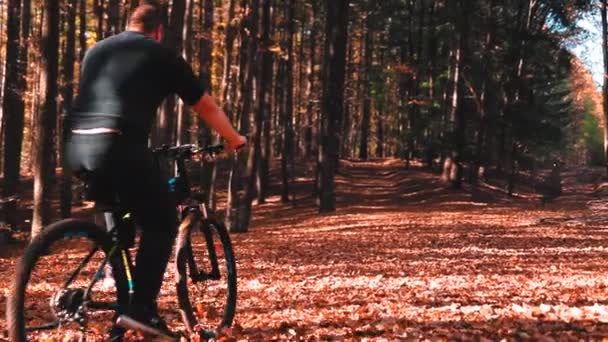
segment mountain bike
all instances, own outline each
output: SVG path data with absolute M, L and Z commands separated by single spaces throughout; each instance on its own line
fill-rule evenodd
M 101 205 L 96 212 L 103 213 L 105 228 L 91 221 L 75 219 L 62 220 L 47 227 L 29 244 L 17 265 L 15 278 L 7 304 L 8 333 L 10 341 L 16 342 L 39 339 L 43 340 L 76 339 L 81 341 L 100 334 L 99 322 L 111 322 L 120 303 L 131 304 L 135 285 L 131 276 L 133 267 L 131 257 L 136 241 L 135 226 L 130 214 L 123 211 L 119 202 Z M 237 290 L 236 264 L 229 235 L 222 222 L 214 218 L 204 203 L 205 193 L 192 193 L 185 163 L 195 157 L 212 158 L 223 151 L 222 144 L 201 148 L 194 145 L 180 145 L 153 150 L 157 157 L 169 160 L 176 168 L 176 176 L 169 180 L 170 191 L 175 194 L 181 219 L 178 232 L 173 269 L 180 315 L 188 336 L 197 336 L 203 339 L 213 338 L 231 325 L 235 314 Z M 141 330 L 145 333 L 160 336 L 162 332 L 148 329 L 125 316 L 118 316 L 117 324 L 128 329 Z

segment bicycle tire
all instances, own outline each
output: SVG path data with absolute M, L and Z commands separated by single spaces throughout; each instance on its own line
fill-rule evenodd
M 221 242 L 224 259 L 217 262 L 225 262 L 226 277 L 227 283 L 227 295 L 223 310 L 221 322 L 218 327 L 212 327 L 213 330 L 199 331 L 197 333 L 208 334 L 212 334 L 205 337 L 213 337 L 224 328 L 231 327 L 236 311 L 237 289 L 237 282 L 236 263 L 229 234 L 223 223 L 213 218 L 199 219 L 197 215 L 189 214 L 185 220 L 179 232 L 177 245 L 175 262 L 176 282 L 178 298 L 183 321 L 190 333 L 195 333 L 194 327 L 200 324 L 195 313 L 195 307 L 192 303 L 188 287 L 188 280 L 191 274 L 188 259 L 193 251 L 191 243 L 191 235 L 195 229 L 214 229 Z
M 44 228 L 42 232 L 35 238 L 31 242 L 26 248 L 16 267 L 15 276 L 7 303 L 7 321 L 9 340 L 15 342 L 28 341 L 27 337 L 24 302 L 28 283 L 32 273 L 39 259 L 46 255 L 53 243 L 70 236 L 76 236 L 89 239 L 102 249 L 103 255 L 107 255 L 109 251 L 114 245 L 111 238 L 104 229 L 91 222 L 73 219 L 68 219 L 59 221 Z M 116 274 L 121 271 L 115 267 L 121 267 L 120 264 L 110 262 L 114 269 L 112 273 Z M 125 282 L 116 282 L 116 287 Z M 117 288 L 116 291 L 122 290 L 126 291 L 126 288 L 122 289 Z

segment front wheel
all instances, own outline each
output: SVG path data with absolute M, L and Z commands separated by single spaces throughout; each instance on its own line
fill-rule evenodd
M 178 298 L 184 322 L 190 334 L 198 334 L 204 338 L 214 337 L 221 333 L 223 329 L 231 326 L 236 310 L 237 285 L 236 264 L 229 235 L 224 225 L 220 221 L 210 218 L 201 220 L 198 213 L 191 213 L 186 218 L 179 231 L 176 254 L 176 274 Z

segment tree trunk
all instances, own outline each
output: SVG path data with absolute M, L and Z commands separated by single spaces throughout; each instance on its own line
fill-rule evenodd
M 176 117 L 176 107 L 177 101 L 176 96 L 172 95 L 166 99 L 161 107 L 156 124 L 156 128 L 152 135 L 152 145 L 170 144 L 175 141 Z M 164 44 L 171 49 L 177 52 L 182 51 L 182 38 L 184 23 L 184 18 L 186 11 L 186 0 L 174 0 L 171 5 L 170 18 L 165 16 L 164 21 L 168 21 L 165 31 Z
M 294 0 L 289 0 L 285 2 L 286 25 L 286 39 L 285 43 L 287 50 L 287 55 L 285 63 L 285 102 L 283 118 L 283 145 L 281 151 L 281 163 L 282 187 L 281 198 L 284 203 L 289 201 L 289 180 L 290 176 L 289 167 L 290 163 L 293 164 L 294 144 L 293 115 L 293 60 L 294 56 L 293 47 L 293 37 L 295 29 L 295 23 L 294 19 L 295 11 Z
M 96 26 L 97 41 L 101 40 L 105 38 L 104 33 L 104 14 L 105 0 L 94 0 L 94 9 L 96 16 L 97 28 Z
M 213 48 L 213 42 L 212 38 L 214 23 L 214 5 L 212 0 L 204 0 L 203 36 L 200 41 L 200 72 L 201 80 L 212 93 L 212 85 L 211 80 L 213 60 L 212 54 Z M 206 191 L 207 198 L 204 200 L 211 209 L 216 207 L 215 198 L 215 191 L 214 187 L 216 174 L 216 167 L 215 163 L 204 163 L 201 178 L 201 185 Z M 201 127 L 201 142 L 204 146 L 213 142 L 212 132 L 206 127 Z M 226 53 L 231 53 L 231 51 Z
M 370 135 L 371 109 L 371 74 L 373 46 L 372 13 L 367 13 L 364 40 L 365 52 L 363 72 L 363 113 L 361 125 L 361 133 L 359 153 L 359 158 L 366 161 L 368 158 L 369 147 L 368 147 Z
M 121 31 L 120 24 L 120 11 L 119 0 L 109 0 L 108 5 L 108 17 L 106 29 L 107 29 L 107 35 L 115 35 Z
M 62 99 L 63 97 L 61 116 L 62 117 L 61 124 L 59 128 L 63 134 L 58 134 L 62 167 L 61 198 L 61 215 L 64 219 L 71 215 L 72 188 L 72 174 L 64 156 L 64 140 L 65 132 L 63 132 L 63 124 L 65 117 L 71 109 L 74 92 L 74 66 L 75 58 L 76 30 L 77 0 L 69 0 L 67 6 L 67 26 L 66 49 L 63 58 L 63 80 Z
M 268 0 L 263 0 L 262 5 L 261 34 L 261 53 L 260 57 L 261 63 L 261 68 L 259 72 L 259 85 L 257 101 L 257 115 L 261 116 L 263 133 L 262 131 L 263 140 L 261 142 L 259 163 L 257 179 L 257 191 L 259 204 L 265 203 L 268 194 L 269 178 L 269 161 L 271 157 L 271 93 L 273 77 L 273 54 L 270 50 L 272 43 L 271 38 L 271 28 L 272 24 L 271 11 L 272 2 Z
M 451 149 L 444 165 L 443 181 L 447 180 L 452 188 L 460 188 L 462 183 L 463 166 L 462 156 L 465 145 L 466 121 L 464 103 L 465 103 L 466 87 L 463 73 L 463 69 L 466 64 L 466 55 L 467 51 L 469 22 L 468 18 L 469 14 L 468 10 L 469 6 L 467 0 L 461 0 L 457 6 L 460 14 L 457 25 L 458 33 L 458 46 L 456 52 L 456 69 L 454 79 L 454 88 L 451 112 L 450 116 L 453 123 L 453 137 Z
M 602 51 L 603 49 L 604 71 L 604 79 L 602 91 L 603 97 L 603 104 L 604 126 L 604 142 L 605 164 L 607 176 L 608 176 L 608 19 L 607 10 L 608 6 L 607 4 L 608 0 L 601 0 L 602 33 L 603 38 Z
M 310 22 L 309 57 L 307 72 L 307 80 L 306 95 L 305 97 L 308 101 L 306 113 L 307 113 L 305 133 L 305 149 L 306 157 L 308 158 L 312 157 L 314 148 L 314 127 L 313 118 L 315 114 L 314 111 L 314 94 L 313 90 L 315 86 L 315 82 L 316 76 L 315 67 L 317 39 L 317 24 L 316 26 L 317 8 L 315 1 L 311 6 Z
M 241 69 L 242 74 L 241 95 L 242 103 L 240 113 L 240 134 L 247 135 L 249 128 L 252 105 L 252 93 L 257 47 L 257 27 L 259 4 L 258 0 L 251 0 L 251 5 L 248 10 L 248 14 L 241 32 L 243 44 L 246 44 L 246 48 L 240 50 L 244 55 L 241 60 L 244 65 L 244 70 Z M 243 186 L 241 176 L 242 171 L 244 168 L 243 164 L 246 164 L 246 176 L 255 171 L 255 165 L 246 161 L 243 156 L 235 158 L 231 172 L 231 179 L 229 187 L 229 199 L 227 207 L 226 224 L 231 232 L 247 232 L 250 216 L 246 209 L 247 205 L 247 199 L 241 191 Z M 249 176 L 247 180 L 249 183 Z
M 87 39 L 86 35 L 87 31 L 87 4 L 86 0 L 79 0 L 79 49 L 80 47 L 79 54 L 79 60 L 82 61 L 86 52 L 87 48 Z
M 249 154 L 247 163 L 246 176 L 247 183 L 245 191 L 245 197 L 242 201 L 241 214 L 241 231 L 247 231 L 250 222 L 252 203 L 255 196 L 256 171 L 258 167 L 259 158 L 261 153 L 261 140 L 263 128 L 264 115 L 267 111 L 268 103 L 268 84 L 271 78 L 272 66 L 270 47 L 270 29 L 271 7 L 271 0 L 262 0 L 261 34 L 259 48 L 257 52 L 257 61 L 261 61 L 262 64 L 258 71 L 256 90 L 257 92 L 255 110 L 255 117 L 252 135 L 254 139 L 249 146 Z M 254 10 L 257 11 L 259 4 L 254 0 L 252 5 Z M 254 25 L 258 25 L 257 20 L 254 21 Z M 257 15 L 253 17 L 256 19 Z
M 383 120 L 383 114 L 379 109 L 376 113 L 376 118 L 377 136 L 376 157 L 379 158 L 383 158 L 384 156 L 384 147 L 385 141 Z
M 56 100 L 58 92 L 57 80 L 58 76 L 59 25 L 59 2 L 54 0 L 45 0 L 44 23 L 42 34 L 41 68 L 40 91 L 39 95 L 43 104 L 43 108 L 34 119 L 38 129 L 34 134 L 35 153 L 34 158 L 34 194 L 33 205 L 34 209 L 32 223 L 32 239 L 40 232 L 43 226 L 49 223 L 50 215 L 50 200 L 54 171 L 52 158 L 53 154 L 53 143 L 57 112 Z
M 185 0 L 185 4 L 186 8 L 184 12 L 185 18 L 183 19 L 184 23 L 181 35 L 183 44 L 182 48 L 182 55 L 188 64 L 192 64 L 193 48 L 192 50 L 193 20 L 194 7 L 193 0 Z M 175 135 L 177 144 L 183 144 L 188 140 L 187 135 L 187 128 L 188 114 L 189 112 L 186 104 L 181 101 L 179 102 L 177 114 L 177 125 Z
M 331 212 L 336 210 L 336 198 L 334 184 L 335 173 L 338 165 L 339 131 L 343 109 L 343 104 L 347 39 L 349 0 L 326 1 L 327 18 L 326 24 L 325 58 L 323 67 L 324 77 L 324 83 L 321 120 L 321 145 L 319 151 L 319 167 L 320 187 L 319 202 L 320 212 Z
M 7 59 L 3 109 L 5 123 L 4 128 L 4 195 L 8 196 L 16 194 L 19 182 L 21 154 L 24 125 L 24 115 L 25 105 L 24 100 L 27 82 L 28 54 L 31 12 L 31 5 L 30 0 L 23 0 L 23 2 L 18 1 L 14 3 L 8 2 L 9 20 L 7 30 L 8 35 L 7 44 Z M 17 18 L 12 18 L 15 13 Z

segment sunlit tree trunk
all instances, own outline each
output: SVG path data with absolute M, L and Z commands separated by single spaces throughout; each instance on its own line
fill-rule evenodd
M 41 111 L 34 118 L 37 128 L 34 134 L 35 153 L 34 158 L 34 192 L 33 205 L 34 209 L 32 223 L 32 239 L 40 232 L 43 226 L 49 223 L 51 213 L 50 200 L 54 173 L 53 160 L 54 137 L 57 113 L 57 105 L 56 100 L 58 92 L 57 80 L 58 76 L 59 25 L 59 2 L 54 0 L 45 0 L 44 23 L 41 38 L 41 62 L 40 95 L 43 106 Z

